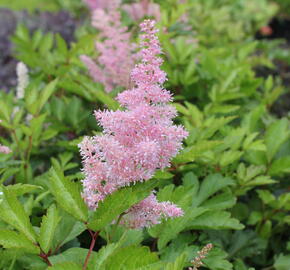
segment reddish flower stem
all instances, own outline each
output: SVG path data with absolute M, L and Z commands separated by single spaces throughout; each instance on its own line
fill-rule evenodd
M 48 266 L 52 266 L 52 265 L 48 258 L 48 255 L 44 253 L 40 253 L 39 255 L 45 262 Z
M 89 231 L 92 237 L 90 248 L 85 260 L 84 266 L 83 266 L 82 270 L 86 270 L 88 265 L 89 260 L 92 252 L 95 245 L 95 243 L 100 231 L 98 231 L 94 233 L 90 230 Z

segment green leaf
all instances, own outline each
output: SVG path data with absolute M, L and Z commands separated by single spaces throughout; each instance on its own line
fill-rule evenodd
M 290 173 L 290 156 L 285 156 L 287 157 L 278 158 L 280 159 L 274 160 L 274 161 L 271 165 L 269 169 L 269 174 L 272 175 L 278 175 L 284 173 Z
M 289 270 L 290 260 L 290 255 L 284 255 L 280 254 L 278 258 L 276 260 L 274 266 L 276 270 Z
M 144 183 L 139 183 L 131 187 L 126 187 L 119 190 L 108 196 L 104 201 L 99 203 L 99 205 L 97 209 L 91 218 L 88 224 L 89 228 L 95 231 L 100 230 L 109 224 L 121 214 L 133 205 L 137 203 L 148 196 L 156 185 L 158 181 L 154 180 L 151 180 Z
M 268 220 L 261 226 L 260 231 L 260 236 L 263 238 L 267 239 L 271 237 L 272 229 L 272 221 L 270 220 Z
M 183 216 L 165 221 L 162 223 L 155 226 L 150 229 L 149 228 L 149 233 L 154 237 L 158 237 L 158 249 L 160 250 L 166 246 L 168 242 L 177 237 L 179 233 L 186 229 L 197 217 L 201 215 L 207 211 L 207 209 L 201 208 L 196 208 L 190 209 L 190 208 L 183 211 L 185 212 Z
M 65 57 L 67 56 L 68 52 L 68 50 L 67 45 L 65 41 L 60 34 L 57 33 L 56 35 L 56 39 L 57 47 L 60 53 Z
M 289 137 L 290 132 L 289 131 L 289 125 L 288 120 L 284 118 L 273 123 L 268 129 L 265 135 L 265 141 L 267 148 L 267 158 L 269 162 L 273 159 L 275 155 L 278 151 L 282 145 Z
M 88 253 L 88 249 L 80 248 L 71 248 L 57 255 L 49 257 L 50 262 L 54 265 L 63 264 L 69 262 L 78 265 L 83 265 L 85 261 L 86 257 Z M 89 262 L 88 266 L 88 270 L 91 270 L 96 268 L 92 266 L 95 264 L 96 260 L 97 253 L 96 252 L 92 252 Z M 66 268 L 66 270 L 70 270 L 72 268 Z
M 82 265 L 71 262 L 66 262 L 62 263 L 56 264 L 51 267 L 48 267 L 47 270 L 76 270 L 82 270 Z
M 202 183 L 199 190 L 198 194 L 193 199 L 193 203 L 192 201 L 193 206 L 197 206 L 202 205 L 203 202 L 215 193 L 220 190 L 226 187 L 234 185 L 234 181 L 230 178 L 223 177 L 222 175 L 218 174 L 212 174 L 205 178 Z
M 66 211 L 77 219 L 81 221 L 86 222 L 88 218 L 88 209 L 84 201 L 81 196 L 80 186 L 76 183 L 70 181 L 64 177 L 63 173 L 60 169 L 55 166 L 50 171 L 50 189 L 59 205 Z
M 103 266 L 105 262 L 111 255 L 119 246 L 119 243 L 112 243 L 114 244 L 109 244 L 105 246 L 102 247 L 98 252 L 96 256 L 95 265 L 94 265 L 96 270 L 100 270 L 105 269 L 101 266 Z
M 57 84 L 58 83 L 58 79 L 55 79 L 55 80 L 49 83 L 41 92 L 40 98 L 38 102 L 37 101 L 38 106 L 37 111 L 40 112 L 43 107 L 46 103 L 50 97 L 54 92 Z
M 26 213 L 22 205 L 17 199 L 15 194 L 10 190 L 4 187 L 3 188 L 3 199 L 1 203 L 0 204 L 0 218 L 4 221 L 24 234 L 28 239 L 34 243 L 36 243 L 36 235 L 34 230 L 30 222 L 29 217 Z
M 168 263 L 164 269 L 165 270 L 178 270 L 183 269 L 184 266 L 186 262 L 187 258 L 187 257 L 186 253 L 181 254 L 174 262 L 172 262 Z
M 65 212 L 61 210 L 59 211 L 61 211 L 60 215 L 61 219 L 55 231 L 54 239 L 52 245 L 53 243 L 53 247 L 52 249 L 54 250 L 59 248 L 68 242 L 74 239 L 84 231 L 86 230 L 86 227 L 84 223 L 78 221 L 74 218 Z
M 223 152 L 220 158 L 219 163 L 221 167 L 225 167 L 240 159 L 241 155 L 242 157 L 243 152 L 239 151 L 232 151 L 231 150 Z
M 38 189 L 44 189 L 40 186 L 33 185 L 27 184 L 13 184 L 15 185 L 10 185 L 6 187 L 6 189 L 12 192 L 15 196 L 19 196 L 23 195 L 27 193 L 30 193 Z M 0 189 L 1 191 L 1 186 Z
M 257 130 L 257 124 L 266 110 L 264 105 L 259 105 L 258 107 L 254 108 L 251 112 L 246 114 L 242 122 L 242 126 L 246 129 L 248 134 L 249 134 Z
M 267 243 L 267 241 L 259 237 L 256 232 L 248 230 L 244 230 L 242 231 L 235 231 L 231 238 L 229 243 L 230 245 L 228 249 L 228 254 L 229 252 L 228 258 L 239 257 L 241 258 L 250 257 L 254 255 L 258 255 L 261 251 L 265 250 Z
M 221 229 L 231 229 L 240 230 L 244 228 L 244 224 L 243 226 L 237 219 L 233 218 L 230 217 L 230 213 L 229 213 L 225 211 L 207 211 L 192 221 L 188 227 L 191 229 L 203 229 L 201 230 L 208 229 L 218 230 Z
M 191 162 L 193 161 L 204 153 L 210 150 L 214 149 L 214 148 L 222 143 L 221 141 L 211 141 L 206 140 L 202 141 L 199 141 L 197 144 L 186 148 L 179 154 L 174 158 L 174 162 L 176 163 L 180 163 Z
M 20 249 L 26 252 L 30 253 L 39 254 L 41 250 L 23 235 L 13 231 L 7 230 L 0 230 L 0 245 L 7 249 Z
M 226 259 L 228 256 L 228 254 L 222 250 L 220 249 L 215 248 L 211 250 L 210 250 L 209 254 L 203 260 L 206 266 L 213 270 L 229 270 L 233 269 L 233 265 L 227 260 Z
M 227 190 L 227 191 L 221 194 L 219 194 L 210 199 L 206 200 L 202 205 L 203 207 L 213 209 L 220 210 L 227 209 L 234 206 L 236 202 L 236 198 L 235 198 L 230 190 Z
M 125 247 L 116 249 L 106 260 L 101 269 L 112 270 L 124 270 L 122 269 L 131 270 L 135 270 L 142 269 L 146 266 L 151 266 L 149 265 L 155 263 L 158 261 L 158 257 L 156 253 L 151 253 L 148 247 L 130 246 L 129 247 Z
M 46 253 L 50 250 L 56 229 L 57 226 L 60 220 L 57 209 L 56 209 L 55 205 L 52 205 L 47 211 L 47 215 L 43 217 L 40 229 L 39 243 L 43 251 Z
M 262 200 L 264 204 L 270 204 L 270 203 L 275 201 L 276 199 L 274 195 L 272 194 L 271 193 L 269 190 L 257 190 L 258 195 L 261 200 Z

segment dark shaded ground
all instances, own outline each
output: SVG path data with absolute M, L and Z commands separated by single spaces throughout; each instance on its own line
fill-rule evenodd
M 0 89 L 7 91 L 17 83 L 15 69 L 17 60 L 12 57 L 13 52 L 12 43 L 10 42 L 10 38 L 13 34 L 18 23 L 24 24 L 29 29 L 31 33 L 38 29 L 40 29 L 46 32 L 51 32 L 58 33 L 69 43 L 74 40 L 74 32 L 78 23 L 67 11 L 62 11 L 54 13 L 50 12 L 37 12 L 34 14 L 30 14 L 25 11 L 17 12 L 4 8 L 0 8 Z

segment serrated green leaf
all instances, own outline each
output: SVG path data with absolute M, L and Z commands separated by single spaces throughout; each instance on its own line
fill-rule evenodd
M 238 160 L 239 160 L 243 153 L 244 152 L 238 151 L 234 151 L 231 150 L 223 152 L 220 158 L 219 163 L 221 167 L 224 167 L 229 165 Z
M 109 224 L 121 214 L 133 205 L 137 203 L 149 195 L 155 186 L 156 186 L 157 182 L 156 180 L 151 180 L 144 183 L 139 183 L 131 187 L 126 187 L 119 190 L 108 196 L 104 201 L 100 203 L 97 209 L 91 218 L 88 224 L 89 228 L 95 231 L 100 230 Z
M 231 270 L 233 269 L 233 265 L 227 260 L 226 259 L 228 256 L 228 254 L 222 250 L 220 249 L 215 248 L 212 250 L 210 250 L 209 254 L 203 260 L 206 266 L 213 270 Z
M 182 254 L 173 262 L 167 263 L 166 268 L 165 266 L 164 270 L 178 270 L 183 269 L 187 259 L 187 254 L 184 253 Z
M 221 194 L 219 194 L 210 199 L 206 200 L 202 205 L 203 207 L 211 209 L 222 210 L 227 209 L 235 205 L 236 201 L 236 199 L 230 191 L 228 189 L 228 191 Z
M 81 192 L 80 187 L 77 183 L 72 182 L 65 178 L 62 171 L 58 168 L 55 167 L 50 170 L 50 189 L 59 205 L 66 211 L 77 219 L 81 221 L 86 222 L 88 218 L 88 209 L 86 205 L 81 196 Z
M 203 202 L 215 193 L 220 190 L 226 187 L 234 185 L 234 181 L 230 178 L 223 177 L 222 175 L 218 174 L 212 174 L 205 178 L 202 183 L 198 192 L 197 196 L 194 197 L 192 202 L 193 206 L 197 206 L 202 205 Z
M 174 158 L 174 162 L 177 163 L 191 162 L 195 160 L 195 159 L 200 156 L 205 152 L 214 149 L 214 148 L 222 143 L 221 141 L 199 141 L 197 144 L 186 148 L 179 154 Z
M 71 248 L 57 255 L 49 257 L 50 262 L 54 265 L 60 264 L 68 262 L 74 263 L 79 265 L 83 265 L 85 261 L 86 257 L 88 253 L 88 249 L 82 248 Z M 95 265 L 97 260 L 97 253 L 93 251 L 91 254 L 87 270 L 94 270 L 96 269 Z
M 38 254 L 40 253 L 40 249 L 29 240 L 23 235 L 13 231 L 7 230 L 0 230 L 0 246 L 2 246 L 7 249 L 19 249 L 29 253 Z
M 55 79 L 55 80 L 51 82 L 43 89 L 41 93 L 40 98 L 37 104 L 38 104 L 37 109 L 39 113 L 43 107 L 46 103 L 50 97 L 54 92 L 56 88 L 57 82 L 58 84 L 58 79 Z
M 274 161 L 271 165 L 269 169 L 269 174 L 272 175 L 278 175 L 284 173 L 290 173 L 290 156 L 286 156 L 275 160 Z
M 128 247 L 119 248 L 115 250 L 114 250 L 111 254 L 106 260 L 101 269 L 112 270 L 122 270 L 124 269 L 129 270 L 133 270 L 142 269 L 142 267 L 149 266 L 149 265 L 157 262 L 158 261 L 158 257 L 156 253 L 151 253 L 148 247 L 130 246 Z
M 261 200 L 262 200 L 264 204 L 268 204 L 275 201 L 276 199 L 274 195 L 272 194 L 271 193 L 269 190 L 257 190 L 258 195 Z
M 60 220 L 60 217 L 56 208 L 53 204 L 47 211 L 47 215 L 43 217 L 40 229 L 39 243 L 42 249 L 45 253 L 48 253 L 52 245 L 52 243 L 56 229 L 57 226 Z
M 60 213 L 61 219 L 56 229 L 54 238 L 53 242 L 53 246 L 52 250 L 57 249 L 65 244 L 70 241 L 74 239 L 84 231 L 86 230 L 86 227 L 84 223 L 78 221 L 74 218 L 65 212 Z
M 290 132 L 289 131 L 289 125 L 288 120 L 284 118 L 273 123 L 268 129 L 265 135 L 265 141 L 267 148 L 267 158 L 269 162 L 271 161 L 281 146 L 289 137 Z
M 30 222 L 29 217 L 26 213 L 22 205 L 17 199 L 15 194 L 10 190 L 4 187 L 3 188 L 3 199 L 1 203 L 0 204 L 0 218 L 4 221 L 24 234 L 28 239 L 34 243 L 36 243 L 36 235 L 34 230 Z
M 23 195 L 27 193 L 30 193 L 38 189 L 44 189 L 40 186 L 33 185 L 27 184 L 20 184 L 20 183 L 18 184 L 10 185 L 5 188 L 12 192 L 15 196 L 19 196 Z M 1 191 L 1 186 L 0 189 Z
M 65 262 L 57 264 L 56 264 L 52 266 L 47 268 L 47 270 L 82 270 L 82 265 L 71 262 Z
M 105 246 L 102 247 L 98 252 L 96 256 L 95 266 L 95 270 L 101 270 L 103 269 L 102 265 L 103 266 L 105 262 L 109 257 L 119 246 L 119 244 L 117 243 L 112 243 L 114 244 L 109 244 Z
M 225 211 L 208 211 L 206 212 L 195 219 L 194 219 L 188 227 L 191 229 L 203 229 L 201 230 L 208 229 L 218 230 L 223 229 L 231 229 L 240 230 L 244 228 L 244 224 L 243 226 L 237 219 L 233 218 L 231 218 L 230 213 L 229 213 Z
M 158 238 L 158 248 L 159 250 L 165 247 L 168 242 L 177 237 L 177 235 L 190 225 L 193 220 L 207 211 L 207 209 L 201 208 L 189 208 L 184 211 L 185 212 L 183 216 L 165 221 L 149 229 L 148 231 L 150 235 L 156 238 Z

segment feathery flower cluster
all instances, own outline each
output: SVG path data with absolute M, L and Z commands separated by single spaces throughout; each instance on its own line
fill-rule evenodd
M 11 153 L 11 149 L 10 148 L 6 146 L 0 145 L 0 153 L 8 154 Z
M 134 183 L 148 180 L 153 176 L 156 170 L 169 166 L 171 158 L 175 156 L 182 147 L 182 141 L 188 134 L 183 127 L 174 125 L 172 120 L 176 115 L 176 110 L 169 103 L 172 99 L 171 93 L 161 87 L 166 80 L 166 74 L 160 68 L 162 61 L 158 56 L 161 52 L 154 21 L 146 20 L 140 25 L 143 33 L 141 37 L 141 53 L 142 61 L 136 65 L 131 74 L 131 78 L 135 85 L 133 89 L 125 91 L 119 94 L 117 99 L 126 110 L 108 111 L 95 111 L 95 117 L 103 128 L 103 135 L 90 138 L 86 137 L 80 145 L 81 154 L 83 158 L 84 172 L 86 177 L 83 181 L 84 190 L 83 195 L 86 202 L 90 208 L 94 209 L 98 207 L 98 202 L 102 200 L 108 195 L 120 188 Z M 172 217 L 182 215 L 182 210 L 169 202 L 158 203 L 153 193 L 147 199 L 128 210 L 122 222 L 135 227 L 142 227 L 157 223 L 163 217 Z
M 158 4 L 154 3 L 153 3 L 149 0 L 141 0 L 141 1 L 137 3 L 127 4 L 123 6 L 123 9 L 130 15 L 132 19 L 137 21 L 141 19 L 146 16 L 150 16 L 155 17 L 156 20 L 160 20 L 160 16 L 161 16 L 160 12 L 160 8 Z
M 171 202 L 164 202 L 158 203 L 156 196 L 152 193 L 151 195 L 139 203 L 131 207 L 123 217 L 120 223 L 130 228 L 138 228 L 149 227 L 156 224 L 160 224 L 160 217 L 164 217 L 166 218 L 182 216 L 183 215 L 183 211 Z
M 198 251 L 198 256 L 195 257 L 191 262 L 193 266 L 193 268 L 191 267 L 190 266 L 188 270 L 199 270 L 197 269 L 203 265 L 202 259 L 206 258 L 206 257 L 209 252 L 213 247 L 214 246 L 210 243 L 208 244 L 204 247 L 203 247 L 201 251 Z
M 109 4 L 110 4 L 110 0 L 84 0 L 85 3 L 92 11 L 96 9 L 103 9 L 108 8 Z
M 17 99 L 23 99 L 25 94 L 25 90 L 29 83 L 28 70 L 26 65 L 22 62 L 18 62 L 16 67 L 17 79 L 18 80 L 16 94 Z
M 133 68 L 136 57 L 134 54 L 135 45 L 130 43 L 130 38 L 131 36 L 126 27 L 121 26 L 121 16 L 118 8 L 120 4 L 118 0 L 108 2 L 107 10 L 99 8 L 93 11 L 92 20 L 92 25 L 100 31 L 100 38 L 105 39 L 101 42 L 96 42 L 96 49 L 100 52 L 100 56 L 98 58 L 97 63 L 88 56 L 82 55 L 81 59 L 88 69 L 90 75 L 94 81 L 102 83 L 105 87 L 106 92 L 112 91 L 116 86 L 129 87 L 130 81 L 130 70 Z
M 9 147 L 5 146 L 4 146 L 0 144 L 0 153 L 8 154 L 11 153 L 11 149 Z M 0 120 L 0 124 L 2 121 L 3 120 Z

